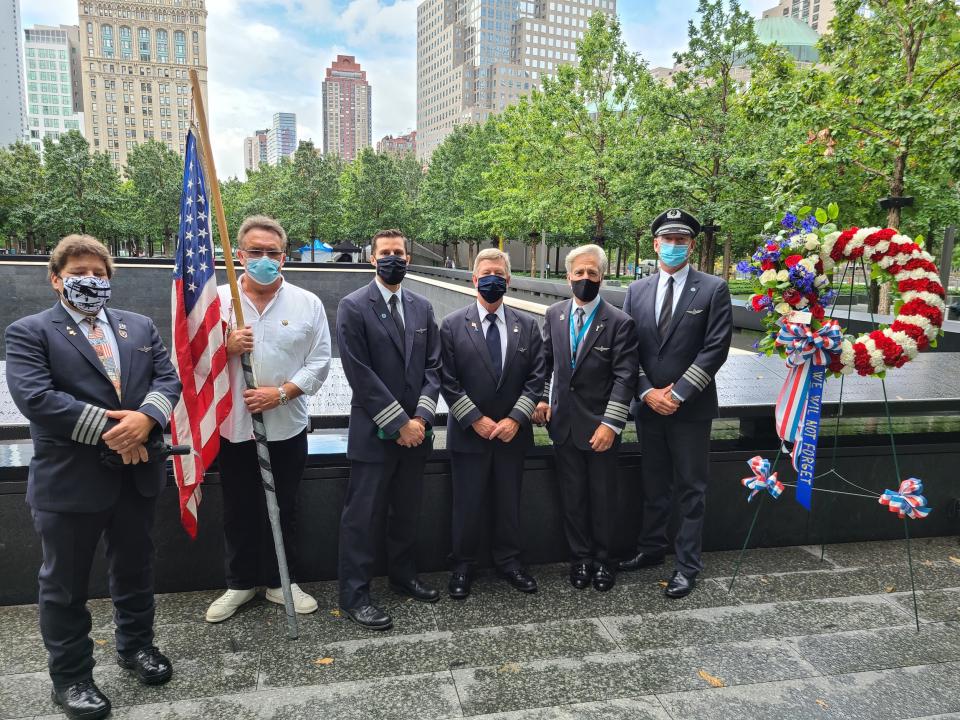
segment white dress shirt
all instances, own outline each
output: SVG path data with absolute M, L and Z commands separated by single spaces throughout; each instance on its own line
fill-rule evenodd
M 405 322 L 402 293 L 402 287 L 398 287 L 397 292 L 391 292 L 377 277 L 376 282 L 377 286 L 387 306 L 388 310 L 392 311 L 390 303 L 390 298 L 395 295 L 397 298 L 397 307 L 401 320 Z
M 673 296 L 673 306 L 672 310 L 675 312 L 690 270 L 690 266 L 688 262 L 684 267 L 672 274 L 666 273 L 661 268 L 658 274 L 658 281 L 655 302 L 655 310 L 654 321 L 655 325 L 659 323 L 660 313 L 667 287 L 668 279 L 672 277 L 674 281 Z M 674 391 L 670 392 L 678 401 L 683 402 L 684 399 Z M 641 401 L 653 389 L 646 389 L 640 396 Z
M 688 262 L 679 270 L 671 274 L 665 272 L 661 269 L 658 274 L 658 280 L 655 304 L 655 309 L 654 322 L 658 323 L 665 293 L 667 288 L 668 279 L 672 277 L 674 281 L 673 296 L 673 311 L 675 311 L 690 271 L 690 266 Z
M 118 374 L 120 373 L 120 359 L 118 343 L 113 331 L 113 329 L 108 320 L 104 309 L 102 307 L 95 317 L 98 321 L 97 326 L 101 328 L 105 338 L 110 346 L 115 361 Z M 61 304 L 77 325 L 77 330 L 83 333 L 93 347 L 93 343 L 89 336 L 91 331 L 91 324 L 85 320 L 91 316 L 84 314 L 73 308 L 61 300 Z
M 241 288 L 240 295 L 245 325 L 253 329 L 254 347 L 251 357 L 254 374 L 258 387 L 278 387 L 288 381 L 303 390 L 303 395 L 290 399 L 287 405 L 264 411 L 263 416 L 268 441 L 278 441 L 291 438 L 305 429 L 308 423 L 308 397 L 319 391 L 329 372 L 331 357 L 331 340 L 328 324 L 322 303 L 316 295 L 283 280 L 276 294 L 261 314 Z M 230 413 L 221 426 L 221 436 L 231 442 L 237 443 L 253 439 L 252 418 L 242 397 L 246 388 L 239 354 L 228 358 L 228 367 L 233 405 Z M 229 284 L 218 287 L 223 319 L 231 329 L 236 327 Z
M 499 334 L 501 353 L 501 369 L 505 368 L 507 359 L 507 333 L 504 308 L 502 301 L 495 313 Z M 492 324 L 487 318 L 490 312 L 477 301 L 477 308 L 483 330 L 485 339 Z
M 593 318 L 591 316 L 602 300 L 599 294 L 596 298 L 582 306 L 577 304 L 575 299 L 571 299 L 570 318 L 573 318 L 573 325 L 576 329 L 576 314 L 578 309 L 582 308 L 584 312 L 584 326 L 582 339 L 578 347 L 578 351 L 585 343 L 589 333 Z M 601 422 L 619 435 L 621 433 L 621 429 L 609 423 Z M 573 344 L 571 341 L 571 353 L 574 357 Z

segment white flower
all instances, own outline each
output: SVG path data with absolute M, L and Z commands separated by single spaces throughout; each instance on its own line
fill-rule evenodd
M 771 269 L 765 271 L 761 274 L 760 279 L 761 284 L 765 285 L 775 283 L 777 280 L 777 274 L 776 270 Z
M 789 280 L 789 272 L 786 270 L 780 270 L 776 275 L 776 280 L 779 282 L 785 282 Z
M 814 237 L 814 239 L 806 241 L 804 245 L 805 249 L 809 251 L 816 250 L 819 246 L 819 240 Z
M 792 311 L 792 307 L 787 302 L 782 302 L 776 305 L 775 310 L 778 314 L 783 315 L 787 315 Z
M 829 278 L 825 275 L 818 275 L 815 279 L 814 283 L 817 288 L 828 286 L 830 282 Z
M 797 263 L 801 265 L 805 268 L 811 273 L 815 272 L 815 260 L 809 258 L 805 258 L 801 260 Z
M 825 257 L 828 257 L 837 239 L 841 234 L 839 231 L 835 231 L 821 238 L 821 245 L 822 253 Z

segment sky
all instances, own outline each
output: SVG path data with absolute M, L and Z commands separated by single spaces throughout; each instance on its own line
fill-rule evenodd
M 312 139 L 317 146 L 322 146 L 321 87 L 325 70 L 338 54 L 356 55 L 373 87 L 373 143 L 388 134 L 397 135 L 416 129 L 416 7 L 420 0 L 207 0 L 208 96 L 211 133 L 218 174 L 222 179 L 243 174 L 242 139 L 257 129 L 269 127 L 274 112 L 296 112 L 299 139 Z M 618 11 L 629 48 L 640 53 L 650 66 L 673 65 L 672 53 L 684 48 L 688 21 L 694 18 L 698 0 L 618 0 Z M 78 24 L 77 0 L 20 0 L 22 24 Z M 741 0 L 741 5 L 759 17 L 760 11 L 777 4 L 777 0 Z

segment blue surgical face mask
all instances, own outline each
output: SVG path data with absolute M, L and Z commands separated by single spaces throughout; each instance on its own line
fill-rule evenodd
M 493 274 L 480 277 L 477 284 L 478 291 L 482 298 L 489 303 L 495 303 L 501 299 L 506 292 L 507 288 L 507 283 L 505 277 Z
M 674 268 L 680 266 L 688 259 L 689 251 L 689 244 L 676 244 L 661 242 L 658 254 L 661 262 L 669 268 Z
M 247 260 L 245 267 L 245 273 L 255 282 L 262 285 L 269 285 L 276 281 L 280 276 L 280 262 L 265 256 L 261 258 L 253 260 Z

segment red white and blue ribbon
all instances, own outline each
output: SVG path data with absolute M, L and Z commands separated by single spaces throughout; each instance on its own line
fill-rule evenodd
M 797 501 L 810 511 L 821 412 L 822 392 L 831 355 L 840 354 L 843 337 L 841 328 L 835 320 L 829 320 L 818 330 L 814 330 L 808 325 L 784 320 L 775 342 L 778 347 L 783 347 L 787 354 L 788 375 L 778 397 L 776 408 L 776 422 L 778 435 L 785 443 L 794 443 L 791 454 L 793 465 L 798 474 Z
M 751 492 L 747 499 L 749 503 L 758 494 L 766 489 L 774 499 L 778 499 L 782 493 L 784 488 L 783 484 L 778 480 L 776 471 L 770 475 L 771 465 L 770 460 L 754 455 L 747 463 L 753 473 L 752 477 L 743 478 L 741 482 Z
M 897 491 L 887 489 L 879 499 L 879 503 L 888 507 L 889 511 L 898 514 L 900 518 L 908 517 L 912 519 L 924 519 L 931 511 L 923 494 L 923 485 L 921 480 L 914 478 L 909 478 L 902 481 Z

